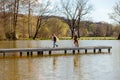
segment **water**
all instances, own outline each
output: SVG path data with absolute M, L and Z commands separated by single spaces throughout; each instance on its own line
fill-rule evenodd
M 19 56 L 17 57 L 10 54 L 8 54 L 8 57 L 3 58 L 1 55 L 0 60 L 0 80 L 119 80 L 120 78 L 120 48 L 120 41 L 116 40 L 82 40 L 80 41 L 79 42 L 80 46 L 90 46 L 103 45 L 112 46 L 111 53 L 101 54 L 80 54 L 70 55 L 71 53 L 66 55 L 62 54 L 57 55 L 53 55 L 49 56 L 49 55 L 41 56 L 37 57 L 39 56 L 28 57 L 24 56 L 20 58 Z M 0 41 L 0 48 L 25 48 L 32 47 L 36 48 L 43 47 L 52 47 L 52 41 L 46 40 L 41 41 L 37 40 L 39 41 Z M 61 47 L 74 47 L 73 42 L 72 40 L 63 40 L 58 42 L 60 48 Z M 54 53 L 58 53 L 60 52 L 56 52 Z

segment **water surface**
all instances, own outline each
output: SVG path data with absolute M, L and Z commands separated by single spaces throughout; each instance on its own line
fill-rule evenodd
M 66 55 L 62 54 L 62 52 L 61 51 L 59 55 L 54 55 L 48 56 L 50 55 L 39 56 L 39 57 L 35 55 L 33 57 L 29 57 L 23 56 L 24 57 L 15 56 L 14 53 L 6 55 L 8 56 L 4 58 L 0 54 L 0 80 L 119 80 L 120 78 L 120 48 L 120 41 L 116 40 L 80 40 L 79 43 L 80 46 L 97 46 L 99 45 L 112 46 L 111 53 L 93 54 L 78 54 L 72 55 L 71 52 Z M 19 40 L 21 41 L 0 41 L 0 48 L 29 48 L 34 47 L 32 48 L 47 47 L 52 47 L 52 42 L 51 40 L 33 41 L 25 41 Z M 58 42 L 60 48 L 61 47 L 74 47 L 73 41 L 71 40 L 63 40 Z M 57 53 L 57 54 L 60 52 L 55 52 L 52 54 Z M 107 50 L 104 51 L 107 52 Z

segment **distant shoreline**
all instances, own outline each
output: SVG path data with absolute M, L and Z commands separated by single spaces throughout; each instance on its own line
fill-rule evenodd
M 80 40 L 117 40 L 117 37 L 79 37 L 81 38 L 77 38 Z M 71 37 L 60 37 L 62 38 L 58 38 L 61 40 L 72 40 Z M 47 38 L 36 38 L 35 40 L 51 40 L 53 39 Z M 16 39 L 19 40 L 32 40 L 34 39 L 30 38 L 32 39 L 26 38 L 22 39 Z M 5 39 L 1 40 L 3 39 L 1 39 L 0 41 L 9 41 Z

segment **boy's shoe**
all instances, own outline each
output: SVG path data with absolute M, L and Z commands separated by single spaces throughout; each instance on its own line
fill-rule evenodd
M 58 47 L 58 45 L 55 46 Z

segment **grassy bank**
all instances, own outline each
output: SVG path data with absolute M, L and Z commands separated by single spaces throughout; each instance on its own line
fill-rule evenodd
M 118 38 L 114 37 L 80 37 L 79 40 L 116 40 Z M 70 37 L 63 37 L 59 39 L 63 40 L 70 40 L 72 38 Z
M 79 40 L 117 40 L 117 37 L 80 37 Z M 71 37 L 61 37 L 58 39 L 63 40 L 72 40 Z M 36 38 L 35 40 L 52 40 L 52 38 Z M 32 38 L 20 38 L 22 39 L 17 39 L 20 40 L 34 40 Z M 4 40 L 0 40 L 1 41 L 6 41 L 5 38 Z

